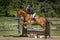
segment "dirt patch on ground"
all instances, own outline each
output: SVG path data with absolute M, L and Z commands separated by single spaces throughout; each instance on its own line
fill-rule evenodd
M 0 40 L 60 40 L 60 36 L 53 36 L 50 38 L 45 39 L 43 38 L 34 38 L 22 37 L 10 37 L 12 36 L 8 37 L 0 36 Z

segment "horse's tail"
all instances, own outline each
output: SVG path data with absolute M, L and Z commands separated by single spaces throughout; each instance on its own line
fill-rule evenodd
M 51 28 L 50 27 L 51 25 L 56 28 L 56 26 L 48 19 L 46 19 L 46 24 L 45 33 L 45 37 L 46 39 L 48 35 L 50 38 L 50 33 L 51 29 L 50 31 Z

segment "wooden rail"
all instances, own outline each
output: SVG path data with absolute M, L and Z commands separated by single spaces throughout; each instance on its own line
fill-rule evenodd
M 0 17 L 0 20 L 13 20 L 18 19 L 18 17 Z M 60 20 L 60 18 L 48 18 L 46 19 L 53 20 Z M 20 17 L 20 19 L 23 19 L 23 17 Z

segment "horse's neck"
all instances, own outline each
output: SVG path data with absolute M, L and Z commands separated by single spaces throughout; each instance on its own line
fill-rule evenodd
M 22 9 L 22 14 L 25 18 L 28 14 L 28 12 L 24 9 Z

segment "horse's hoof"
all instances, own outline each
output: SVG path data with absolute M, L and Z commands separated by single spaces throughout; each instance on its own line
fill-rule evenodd
M 46 36 L 41 35 L 43 36 L 37 36 L 40 38 L 44 38 Z
M 34 36 L 34 38 L 37 38 L 37 36 Z

